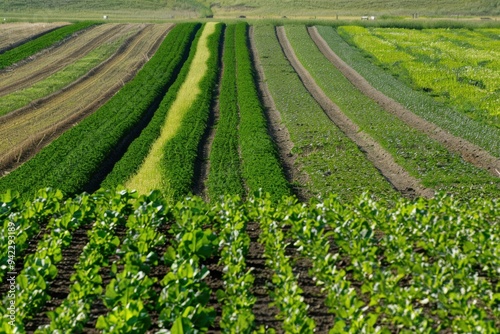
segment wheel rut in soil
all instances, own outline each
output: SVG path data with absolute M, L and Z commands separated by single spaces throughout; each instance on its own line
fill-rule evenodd
M 326 58 L 360 91 L 381 106 L 386 111 L 396 116 L 405 123 L 427 135 L 431 138 L 437 141 L 450 151 L 461 155 L 464 160 L 480 168 L 485 169 L 494 176 L 500 177 L 500 160 L 482 148 L 462 138 L 453 135 L 434 124 L 418 116 L 396 101 L 390 98 L 376 89 L 363 77 L 339 57 L 328 45 L 319 33 L 316 27 L 309 27 L 308 31 L 312 39 Z
M 336 104 L 331 101 L 317 84 L 311 75 L 302 65 L 296 56 L 288 40 L 283 25 L 276 28 L 277 37 L 288 60 L 299 76 L 305 87 L 322 108 L 333 123 L 364 152 L 367 158 L 393 186 L 398 191 L 403 195 L 409 197 L 421 196 L 428 198 L 434 196 L 434 191 L 421 185 L 419 181 L 410 175 L 406 170 L 396 163 L 393 157 L 377 142 L 367 134 L 361 131 L 359 127 L 346 116 Z

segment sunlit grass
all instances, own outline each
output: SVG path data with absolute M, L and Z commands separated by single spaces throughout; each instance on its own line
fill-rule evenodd
M 196 48 L 195 56 L 189 70 L 186 80 L 181 86 L 178 92 L 176 99 L 173 103 L 167 115 L 164 126 L 159 137 L 153 144 L 149 154 L 136 174 L 126 183 L 126 187 L 130 189 L 135 189 L 140 193 L 144 194 L 154 189 L 168 189 L 168 180 L 163 179 L 160 171 L 161 167 L 160 165 L 163 155 L 163 146 L 176 135 L 181 126 L 184 116 L 191 106 L 198 94 L 200 94 L 200 83 L 208 69 L 207 64 L 210 55 L 210 51 L 207 44 L 208 38 L 215 30 L 216 23 L 212 22 L 206 24 Z

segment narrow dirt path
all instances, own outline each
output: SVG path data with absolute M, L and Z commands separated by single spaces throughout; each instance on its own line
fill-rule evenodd
M 86 31 L 77 36 L 66 43 L 31 62 L 21 65 L 15 65 L 14 70 L 10 71 L 0 72 L 0 96 L 6 95 L 21 89 L 26 88 L 43 79 L 44 79 L 81 58 L 107 40 L 120 35 L 126 31 L 126 24 L 117 25 L 113 24 L 111 25 L 103 25 Z
M 286 178 L 290 184 L 297 183 L 303 185 L 307 183 L 307 176 L 299 171 L 295 166 L 296 157 L 291 152 L 294 144 L 291 140 L 288 130 L 282 122 L 280 113 L 277 109 L 272 96 L 267 85 L 263 68 L 260 62 L 257 48 L 255 44 L 254 35 L 254 27 L 250 25 L 249 36 L 251 54 L 256 71 L 258 84 L 258 88 L 267 120 L 268 126 L 268 130 L 273 140 L 277 146 L 280 159 Z M 304 187 L 294 187 L 292 192 L 302 201 L 307 201 L 311 196 Z
M 276 28 L 278 39 L 286 56 L 304 84 L 306 88 L 322 108 L 330 119 L 336 124 L 345 135 L 355 142 L 358 147 L 365 153 L 367 158 L 396 189 L 404 195 L 410 197 L 418 196 L 431 197 L 434 195 L 434 190 L 423 187 L 420 182 L 409 174 L 406 170 L 396 163 L 393 157 L 377 142 L 367 134 L 365 133 L 341 111 L 339 107 L 331 101 L 316 83 L 308 71 L 305 69 L 297 58 L 288 40 L 283 25 Z
M 328 45 L 319 33 L 316 27 L 309 27 L 308 31 L 313 41 L 315 42 L 319 49 L 332 64 L 337 67 L 346 78 L 357 88 L 364 94 L 372 99 L 384 109 L 397 117 L 410 126 L 424 133 L 440 143 L 450 151 L 461 155 L 464 160 L 480 168 L 488 170 L 494 176 L 500 177 L 500 160 L 489 153 L 480 147 L 471 143 L 464 139 L 455 136 L 434 124 L 418 116 L 399 103 L 385 95 L 376 89 L 363 77 L 339 57 L 335 53 Z
M 40 105 L 34 104 L 4 116 L 0 118 L 0 132 L 5 139 L 0 148 L 0 170 L 3 174 L 17 167 L 32 157 L 46 145 L 104 104 L 111 97 L 127 82 L 134 77 L 137 72 L 146 62 L 159 46 L 164 37 L 172 27 L 172 25 L 149 25 L 131 38 L 110 58 L 73 85 L 64 89 L 41 101 Z

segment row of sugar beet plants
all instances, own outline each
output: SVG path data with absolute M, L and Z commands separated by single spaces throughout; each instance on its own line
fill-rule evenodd
M 366 190 L 376 193 L 383 193 L 389 195 L 394 193 L 392 187 L 368 161 L 358 147 L 334 125 L 304 86 L 283 53 L 277 39 L 274 25 L 255 25 L 254 30 L 254 39 L 265 75 L 265 79 L 277 109 L 294 145 L 290 153 L 297 157 L 295 161 L 296 166 L 307 173 L 309 182 L 304 186 L 313 195 L 319 195 L 333 192 L 346 199 L 353 198 Z
M 14 305 L 16 310 L 14 327 L 19 331 L 24 331 L 24 326 L 28 320 L 34 316 L 50 297 L 47 292 L 50 282 L 56 278 L 58 271 L 56 266 L 62 259 L 62 249 L 70 246 L 72 239 L 72 232 L 95 219 L 96 205 L 86 194 L 67 200 L 61 205 L 50 219 L 47 225 L 48 232 L 38 244 L 35 252 L 24 259 L 24 267 L 18 274 L 16 278 L 16 287 Z M 10 328 L 7 307 L 11 306 L 12 298 L 9 293 L 2 299 L 1 312 L 4 316 L 0 319 L 1 323 L 0 328 Z
M 372 37 L 367 29 L 360 27 L 343 26 L 336 29 L 325 26 L 317 26 L 318 30 L 333 51 L 347 63 L 358 72 L 363 74 L 364 78 L 379 91 L 406 106 L 409 110 L 455 135 L 463 138 L 485 149 L 497 157 L 500 150 L 500 130 L 496 128 L 474 120 L 463 113 L 458 112 L 453 108 L 440 103 L 423 91 L 412 89 L 412 85 L 408 85 L 394 76 L 396 68 L 392 67 L 387 71 L 373 63 L 379 63 L 373 60 L 374 55 L 370 54 L 368 50 L 377 50 L 377 56 L 389 62 L 397 62 L 399 58 L 404 64 L 409 62 L 409 54 L 397 49 L 386 41 L 382 44 L 382 40 Z M 351 45 L 366 46 L 365 51 Z M 418 48 L 423 48 L 420 42 Z
M 65 26 L 45 34 L 33 40 L 19 46 L 11 50 L 9 50 L 0 55 L 0 70 L 12 65 L 48 47 L 69 37 L 76 32 L 90 27 L 97 24 L 96 22 L 80 22 Z
M 248 42 L 248 24 L 244 23 L 236 24 L 235 39 L 236 61 L 237 101 L 239 109 L 240 120 L 239 133 L 239 141 L 242 164 L 242 175 L 251 194 L 261 189 L 270 194 L 276 200 L 286 195 L 290 195 L 291 191 L 279 161 L 275 145 L 269 135 L 265 116 L 256 85 L 256 80 Z
M 7 191 L 0 200 L 2 204 L 0 211 L 0 218 L 3 223 L 3 232 L 0 236 L 0 281 L 2 281 L 6 272 L 13 272 L 15 265 L 20 259 L 21 254 L 28 248 L 30 240 L 41 231 L 60 206 L 63 196 L 61 192 L 53 189 L 42 189 L 38 191 L 34 200 L 27 202 L 23 202 L 17 194 Z
M 385 110 L 374 101 L 357 89 L 319 50 L 308 34 L 307 29 L 303 26 L 285 26 L 287 35 L 299 59 L 328 97 L 339 106 L 343 113 L 347 116 L 391 154 L 399 165 L 404 168 L 414 177 L 421 180 L 422 185 L 440 191 L 447 191 L 461 195 L 489 196 L 499 192 L 497 185 L 497 179 L 485 170 L 476 167 L 459 156 L 451 152 L 440 143 L 402 121 L 395 115 Z
M 96 202 L 98 209 L 95 222 L 89 234 L 90 239 L 80 255 L 79 261 L 75 266 L 75 271 L 72 276 L 68 296 L 55 310 L 48 312 L 50 323 L 37 329 L 36 333 L 53 333 L 57 331 L 70 331 L 81 332 L 89 320 L 93 304 L 103 294 L 101 271 L 103 267 L 108 265 L 108 258 L 114 254 L 120 244 L 120 240 L 116 235 L 117 228 L 124 225 L 127 218 L 132 212 L 133 203 L 136 197 L 131 193 L 123 191 L 119 192 L 106 191 L 102 190 L 93 194 L 91 199 Z
M 219 104 L 219 116 L 215 135 L 212 144 L 209 157 L 210 167 L 207 183 L 207 190 L 208 198 L 215 200 L 227 194 L 239 195 L 243 196 L 245 191 L 241 175 L 241 167 L 238 149 L 238 129 L 239 119 L 237 98 L 236 91 L 236 72 L 235 49 L 235 25 L 231 24 L 226 27 L 223 55 L 223 74 L 220 85 Z
M 192 23 L 178 24 L 167 36 L 153 57 L 147 62 L 134 79 L 129 82 L 104 105 L 77 125 L 66 132 L 22 166 L 0 180 L 0 188 L 18 190 L 23 196 L 31 196 L 37 189 L 51 185 L 56 186 L 68 194 L 81 192 L 88 184 L 103 162 L 115 149 L 117 145 L 137 124 L 153 103 L 173 82 L 177 73 L 188 54 L 190 44 L 199 25 Z

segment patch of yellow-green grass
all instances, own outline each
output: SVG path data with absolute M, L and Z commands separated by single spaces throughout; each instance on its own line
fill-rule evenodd
M 145 194 L 155 189 L 168 189 L 168 180 L 163 179 L 160 171 L 161 169 L 160 163 L 163 156 L 163 146 L 176 135 L 182 123 L 184 116 L 189 109 L 196 98 L 200 93 L 200 84 L 207 71 L 207 61 L 210 56 L 210 51 L 207 44 L 208 37 L 215 32 L 216 22 L 210 22 L 205 25 L 197 45 L 195 54 L 186 79 L 179 89 L 175 100 L 168 111 L 166 119 L 159 138 L 154 142 L 148 155 L 138 171 L 126 184 L 127 189 L 135 189 L 141 194 Z
M 92 69 L 110 57 L 118 48 L 123 42 L 126 36 L 112 42 L 101 45 L 82 58 L 78 60 L 74 63 L 46 78 L 36 83 L 31 86 L 4 96 L 0 97 L 0 116 L 22 107 L 33 101 L 49 95 L 63 88 L 87 73 Z

